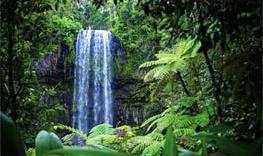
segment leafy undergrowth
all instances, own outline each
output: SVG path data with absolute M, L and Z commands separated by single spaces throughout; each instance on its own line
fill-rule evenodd
M 197 97 L 183 97 L 185 98 L 178 99 L 174 105 L 170 106 L 160 114 L 153 116 L 148 119 L 139 127 L 132 127 L 125 125 L 115 128 L 111 125 L 107 124 L 103 124 L 93 127 L 87 135 L 80 131 L 65 125 L 60 124 L 54 127 L 57 130 L 67 131 L 69 133 L 62 137 L 62 141 L 53 133 L 41 131 L 36 138 L 35 154 L 33 149 L 29 149 L 27 153 L 28 156 L 39 156 L 51 154 L 63 155 L 64 154 L 75 156 L 90 155 L 96 156 L 109 155 L 123 156 L 127 155 L 138 156 L 206 156 L 210 155 L 218 156 L 243 156 L 258 155 L 257 152 L 260 148 L 260 141 L 247 144 L 237 141 L 236 137 L 237 135 L 233 127 L 218 123 L 214 124 L 208 115 L 212 115 L 211 105 L 203 105 L 206 101 Z M 84 147 L 75 147 L 76 140 L 82 140 Z

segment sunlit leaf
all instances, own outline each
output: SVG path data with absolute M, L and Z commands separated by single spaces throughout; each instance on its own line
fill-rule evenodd
M 47 153 L 48 152 L 52 150 L 57 149 L 63 148 L 63 145 L 58 137 L 53 133 L 42 130 L 42 131 L 39 132 L 36 138 L 36 156 L 45 156 Z

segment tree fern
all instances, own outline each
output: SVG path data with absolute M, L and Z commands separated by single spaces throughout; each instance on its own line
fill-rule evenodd
M 166 49 L 165 51 L 161 51 L 157 54 L 155 55 L 157 59 L 157 60 L 145 62 L 138 68 L 152 68 L 145 76 L 144 81 L 148 81 L 156 79 L 158 80 L 162 79 L 170 74 L 177 72 L 178 70 L 182 70 L 187 64 L 187 60 L 196 56 L 197 52 L 201 46 L 201 43 L 194 38 L 195 39 L 187 38 L 189 39 L 179 41 L 175 46 L 173 49 Z

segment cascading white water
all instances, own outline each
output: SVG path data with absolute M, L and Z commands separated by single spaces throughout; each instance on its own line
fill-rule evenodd
M 110 42 L 111 38 L 111 33 L 107 31 L 99 30 L 91 31 L 93 30 L 86 30 L 79 33 L 77 38 L 76 49 L 74 76 L 74 84 L 73 107 L 73 111 L 72 126 L 78 129 L 87 134 L 91 127 L 103 123 L 107 123 L 112 124 L 113 120 L 112 103 L 112 89 L 111 85 L 112 79 L 112 58 Z

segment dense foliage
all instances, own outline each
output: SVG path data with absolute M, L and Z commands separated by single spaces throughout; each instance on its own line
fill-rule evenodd
M 22 128 L 23 134 L 26 139 L 26 143 L 32 146 L 33 144 L 35 135 L 42 129 L 49 129 L 58 121 L 59 113 L 65 113 L 65 109 L 62 104 L 56 102 L 48 104 L 39 105 L 39 98 L 48 94 L 53 95 L 56 93 L 53 87 L 39 83 L 35 70 L 33 67 L 33 59 L 38 59 L 49 53 L 56 51 L 59 47 L 59 44 L 63 42 L 69 46 L 70 46 L 73 51 L 75 33 L 81 29 L 81 23 L 80 23 L 74 19 L 74 15 L 69 11 L 73 9 L 70 1 L 33 1 L 35 2 L 20 0 L 7 0 L 1 2 L 1 74 L 1 110 L 12 117 L 18 126 Z
M 57 132 L 61 136 L 63 144 L 69 146 L 73 145 L 73 140 L 77 136 L 83 139 L 87 147 L 94 147 L 101 148 L 107 151 L 111 149 L 133 155 L 178 155 L 261 155 L 262 137 L 262 2 L 258 0 L 253 1 L 235 0 L 197 0 L 191 1 L 179 0 L 175 1 L 167 0 L 77 0 L 73 1 L 61 0 L 34 1 L 22 0 L 2 0 L 1 6 L 1 111 L 10 116 L 20 129 L 28 151 L 28 155 L 34 155 L 34 139 L 39 131 L 43 129 Z M 46 103 L 40 102 L 41 97 L 53 96 L 67 89 L 60 82 L 52 85 L 40 82 L 33 66 L 33 60 L 42 58 L 48 54 L 59 51 L 61 43 L 69 47 L 70 54 L 66 61 L 74 59 L 74 43 L 76 32 L 89 27 L 93 29 L 103 29 L 112 31 L 117 37 L 126 50 L 125 66 L 118 64 L 119 60 L 115 60 L 114 79 L 122 85 L 131 84 L 135 86 L 130 90 L 135 95 L 140 95 L 139 100 L 143 102 L 145 120 L 141 125 L 133 126 L 124 125 L 117 127 L 106 124 L 99 125 L 93 128 L 88 135 L 65 125 L 59 123 L 60 114 L 70 114 L 63 104 L 57 101 Z M 130 106 L 139 104 L 137 98 L 132 98 L 127 102 Z M 64 115 L 66 119 L 66 125 L 69 120 L 68 115 Z

